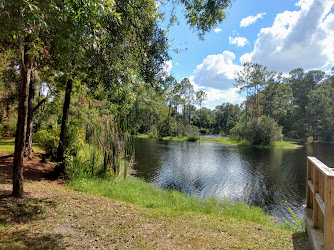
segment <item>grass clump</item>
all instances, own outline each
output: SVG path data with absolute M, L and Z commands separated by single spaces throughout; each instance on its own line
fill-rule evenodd
M 263 210 L 257 207 L 251 207 L 242 202 L 230 202 L 226 201 L 222 203 L 218 202 L 215 198 L 211 197 L 206 199 L 200 199 L 194 196 L 187 196 L 186 194 L 173 190 L 161 190 L 154 185 L 135 178 L 128 178 L 124 180 L 115 181 L 114 179 L 103 179 L 91 178 L 85 179 L 84 178 L 71 180 L 69 184 L 75 190 L 96 195 L 107 197 L 116 200 L 138 205 L 142 207 L 154 209 L 157 215 L 161 214 L 173 216 L 182 213 L 187 212 L 203 214 L 208 214 L 219 217 L 222 216 L 228 216 L 249 221 L 268 226 L 273 227 L 274 224 L 270 217 L 263 212 Z

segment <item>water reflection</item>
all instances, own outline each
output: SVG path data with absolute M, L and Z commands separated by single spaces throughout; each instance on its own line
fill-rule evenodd
M 300 216 L 304 215 L 302 206 L 305 202 L 306 166 L 306 155 L 316 156 L 326 164 L 333 165 L 334 159 L 330 154 L 333 150 L 334 146 L 329 144 L 316 144 L 295 150 L 287 149 L 258 149 L 246 147 L 236 147 L 209 143 L 164 141 L 156 139 L 137 139 L 136 141 L 136 164 L 137 175 L 164 188 L 179 190 L 188 194 L 196 194 L 201 197 L 205 197 L 209 195 L 214 195 L 220 199 L 242 200 L 252 205 L 256 205 L 261 207 L 270 214 L 285 219 L 290 218 L 287 207 L 291 208 Z

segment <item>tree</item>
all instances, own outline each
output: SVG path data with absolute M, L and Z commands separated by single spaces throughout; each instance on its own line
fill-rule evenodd
M 283 132 L 286 133 L 291 129 L 291 117 L 293 114 L 293 108 L 292 104 L 293 100 L 293 93 L 290 85 L 283 82 L 279 80 L 281 79 L 278 74 L 277 79 L 271 79 L 268 84 L 262 92 L 264 96 L 263 108 L 263 112 L 265 115 L 274 119 L 278 122 L 279 125 L 283 126 Z
M 199 102 L 200 110 L 200 129 L 201 127 L 201 121 L 202 117 L 201 116 L 202 102 L 207 100 L 207 95 L 204 91 L 200 90 L 201 91 L 196 92 L 196 100 L 198 104 Z
M 242 110 L 240 109 L 239 105 L 236 104 L 234 105 L 230 103 L 222 103 L 224 104 L 218 106 L 215 108 L 216 120 L 215 129 L 217 133 L 222 132 L 227 135 L 229 134 L 231 129 L 239 122 L 241 115 Z
M 306 107 L 309 101 L 308 96 L 310 92 L 316 88 L 318 84 L 324 79 L 325 73 L 320 71 L 310 71 L 305 74 L 304 70 L 299 68 L 294 70 L 290 72 L 290 77 L 286 81 L 290 86 L 292 90 L 293 94 L 293 103 L 294 113 L 292 121 L 291 136 L 299 138 L 306 138 L 308 131 L 308 123 L 309 119 L 305 116 L 306 112 Z
M 65 173 L 65 154 L 67 146 L 67 126 L 69 114 L 72 90 L 74 82 L 79 82 L 84 76 L 82 75 L 84 66 L 87 61 L 87 51 L 90 49 L 102 39 L 101 33 L 105 31 L 103 28 L 102 31 L 98 32 L 101 22 L 106 16 L 111 15 L 112 17 L 116 16 L 113 2 L 102 2 L 98 0 L 94 0 L 85 5 L 79 2 L 70 2 L 66 5 L 61 6 L 62 13 L 66 18 L 65 24 L 58 26 L 56 30 L 57 33 L 61 34 L 61 37 L 53 44 L 51 53 L 54 57 L 52 62 L 54 67 L 58 69 L 62 74 L 66 83 L 61 129 L 57 154 L 57 161 L 59 162 L 55 169 L 55 174 L 58 176 Z
M 261 105 L 263 100 L 261 93 L 263 89 L 273 77 L 276 77 L 274 72 L 267 71 L 266 67 L 259 64 L 250 62 L 246 62 L 243 66 L 243 70 L 238 73 L 238 77 L 239 78 L 235 79 L 236 83 L 235 86 L 239 88 L 242 93 L 246 88 L 245 113 L 245 125 L 247 128 L 247 124 L 249 113 L 251 114 L 252 121 L 255 121 L 262 113 L 261 109 Z
M 186 10 L 185 15 L 188 24 L 192 27 L 198 32 L 200 38 L 203 38 L 203 35 L 225 19 L 226 15 L 225 10 L 233 5 L 231 0 L 205 0 L 201 1 L 193 0 L 178 0 L 175 2 L 180 2 L 184 5 Z
M 319 139 L 328 142 L 332 142 L 334 139 L 334 77 L 330 76 L 325 80 L 315 89 L 310 91 L 308 95 L 308 103 L 306 107 L 305 107 L 309 126 L 308 131 L 308 136 L 312 136 L 316 139 Z
M 47 54 L 47 46 L 49 37 L 45 35 L 50 26 L 54 23 L 57 10 L 53 7 L 54 1 L 33 1 L 7 1 L 1 4 L 0 21 L 0 42 L 3 47 L 14 50 L 17 53 L 21 79 L 19 91 L 18 117 L 13 166 L 13 191 L 12 195 L 16 197 L 21 197 L 25 196 L 23 186 L 23 160 L 27 123 L 28 99 L 31 77 L 38 64 Z

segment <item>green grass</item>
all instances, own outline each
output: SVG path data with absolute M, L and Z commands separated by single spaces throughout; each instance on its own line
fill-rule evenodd
M 173 136 L 168 136 L 166 137 L 158 138 L 160 139 L 170 141 L 193 141 L 209 143 L 214 143 L 228 145 L 239 146 L 243 146 L 261 148 L 288 148 L 293 149 L 298 148 L 298 146 L 295 141 L 277 141 L 270 145 L 251 145 L 249 141 L 245 140 L 240 140 L 225 138 L 206 138 L 181 136 L 171 137 Z M 153 138 L 152 136 L 145 134 L 141 134 L 136 136 L 139 138 Z
M 274 144 L 270 145 L 252 145 L 246 140 L 242 140 L 240 141 L 235 139 L 221 138 L 198 138 L 197 141 L 202 142 L 214 143 L 228 145 L 241 146 L 245 146 L 263 148 L 271 148 L 275 147 L 280 148 L 294 148 L 298 147 L 294 142 L 282 141 L 276 141 Z M 193 138 L 190 138 L 185 136 L 181 136 L 173 137 L 170 136 L 161 138 L 163 140 L 184 141 L 193 141 Z M 148 137 L 141 137 L 144 138 L 150 138 Z
M 138 138 L 157 138 L 157 136 L 155 136 L 148 134 L 139 134 L 135 136 Z
M 251 207 L 244 203 L 240 202 L 236 202 L 234 203 L 226 201 L 224 203 L 220 203 L 214 198 L 210 198 L 203 200 L 193 196 L 187 196 L 186 194 L 173 190 L 162 190 L 151 184 L 135 178 L 127 178 L 126 180 L 116 181 L 104 179 L 75 179 L 70 181 L 69 185 L 75 190 L 95 195 L 107 197 L 116 200 L 138 205 L 145 208 L 149 208 L 153 209 L 152 214 L 162 215 L 177 216 L 185 212 L 204 214 L 208 214 L 219 217 L 222 216 L 229 216 L 234 218 L 241 219 L 272 227 L 276 226 L 275 225 L 271 218 L 263 212 L 263 210 L 257 207 Z
M 274 143 L 274 147 L 287 148 L 295 148 L 299 146 L 295 145 L 297 144 L 291 141 L 277 141 Z
M 245 140 L 239 141 L 234 139 L 222 138 L 200 138 L 200 142 L 209 142 L 213 143 L 229 145 L 242 146 L 251 146 L 249 142 Z
M 15 143 L 15 138 L 7 138 L 3 139 L 0 139 L 0 155 L 7 155 L 12 154 L 14 153 Z M 38 154 L 45 153 L 45 151 L 36 144 L 33 144 L 33 151 Z
M 187 141 L 191 140 L 192 139 L 189 139 L 193 137 L 181 136 L 177 136 L 175 137 L 169 136 L 165 137 L 159 138 L 163 140 L 174 141 Z

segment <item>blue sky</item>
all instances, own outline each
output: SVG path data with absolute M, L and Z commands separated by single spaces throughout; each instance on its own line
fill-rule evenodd
M 229 10 L 226 19 L 213 30 L 205 35 L 204 40 L 199 40 L 197 34 L 193 32 L 183 19 L 180 8 L 177 12 L 180 25 L 173 25 L 168 36 L 172 43 L 172 48 L 181 48 L 179 53 L 170 52 L 172 59 L 168 64 L 172 73 L 178 81 L 185 77 L 190 78 L 196 90 L 205 90 L 208 95 L 208 101 L 202 105 L 212 109 L 224 102 L 241 103 L 244 99 L 243 94 L 239 95 L 233 85 L 236 74 L 241 68 L 243 62 L 250 61 L 262 64 L 272 70 L 286 73 L 300 66 L 306 70 L 317 69 L 328 70 L 333 66 L 334 60 L 334 0 L 239 0 L 235 0 Z

